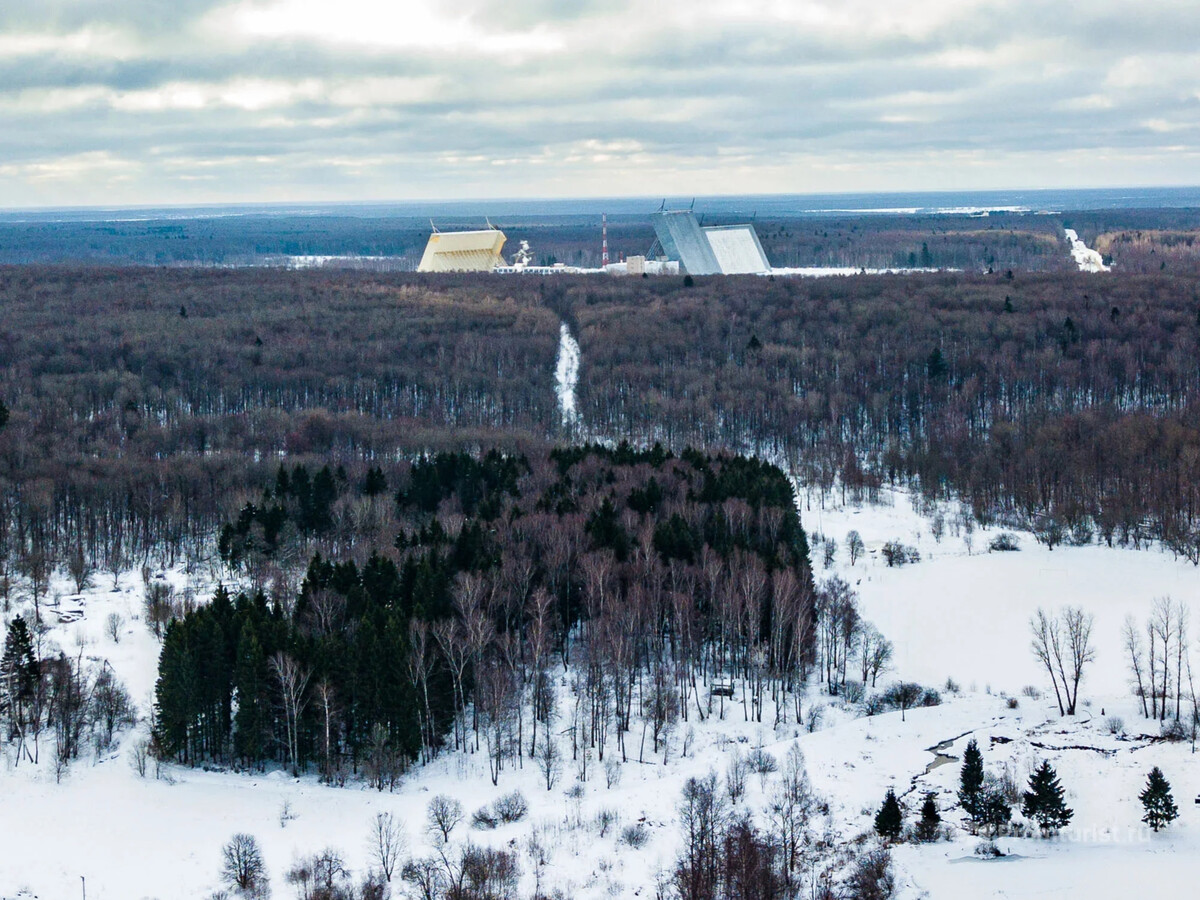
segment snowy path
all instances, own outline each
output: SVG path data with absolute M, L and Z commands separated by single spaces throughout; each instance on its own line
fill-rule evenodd
M 578 381 L 580 362 L 580 347 L 564 321 L 560 327 L 560 342 L 555 375 L 556 383 L 556 392 L 563 426 L 568 429 L 578 425 L 580 418 L 577 410 L 576 391 Z
M 1089 272 L 1105 272 L 1110 271 L 1110 267 L 1105 265 L 1101 255 L 1098 251 L 1088 248 L 1078 236 L 1077 232 L 1069 228 L 1065 230 L 1065 235 L 1070 245 L 1072 257 L 1078 266 L 1080 271 Z

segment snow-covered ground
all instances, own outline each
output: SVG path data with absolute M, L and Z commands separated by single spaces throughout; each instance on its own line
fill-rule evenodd
M 772 268 L 768 274 L 779 276 L 810 277 L 830 277 L 859 275 L 906 274 L 960 271 L 956 269 L 922 268 L 872 268 L 850 267 L 784 267 L 782 268 Z
M 579 422 L 579 416 L 577 411 L 576 392 L 578 381 L 581 355 L 579 345 L 564 321 L 560 326 L 560 342 L 555 371 L 555 389 L 562 422 L 564 428 L 571 428 Z
M 1088 247 L 1078 236 L 1077 232 L 1070 228 L 1064 229 L 1072 257 L 1082 272 L 1105 272 L 1110 271 L 1110 267 L 1104 264 L 1103 258 L 1099 252 Z
M 955 758 L 975 736 L 991 771 L 1010 769 L 1020 782 L 1043 755 L 1055 765 L 1076 811 L 1073 825 L 1056 840 L 1001 838 L 1007 857 L 984 862 L 971 854 L 978 840 L 961 829 L 949 843 L 898 846 L 895 855 L 901 897 L 955 898 L 1176 896 L 1191 882 L 1200 844 L 1194 798 L 1200 790 L 1200 772 L 1188 745 L 1151 741 L 1127 691 L 1117 629 L 1127 612 L 1144 619 L 1153 598 L 1166 595 L 1194 602 L 1200 582 L 1195 568 L 1158 551 L 1059 547 L 1050 552 L 1020 533 L 1020 552 L 987 553 L 993 531 L 974 530 L 970 547 L 950 523 L 939 542 L 903 493 L 892 493 L 881 506 L 837 508 L 806 503 L 801 514 L 808 530 L 838 540 L 833 566 L 825 570 L 814 542 L 817 577 L 839 574 L 858 590 L 864 615 L 897 645 L 896 668 L 883 681 L 900 677 L 940 688 L 950 676 L 963 687 L 960 695 L 943 691 L 943 705 L 865 718 L 814 692 L 807 703 L 826 705 L 823 727 L 811 734 L 796 726 L 746 723 L 740 704 L 730 704 L 723 719 L 678 724 L 671 737 L 668 761 L 640 757 L 635 728 L 619 784 L 607 787 L 603 766 L 593 760 L 579 796 L 570 795 L 580 771 L 567 753 L 560 781 L 549 792 L 535 763 L 505 770 L 493 788 L 485 754 L 449 754 L 409 774 L 395 794 L 353 785 L 338 789 L 275 772 L 254 776 L 169 767 L 163 780 L 139 777 L 130 764 L 134 742 L 146 732 L 144 722 L 111 754 L 79 761 L 56 785 L 45 741 L 42 766 L 6 759 L 0 779 L 0 897 L 72 898 L 80 896 L 82 875 L 90 900 L 201 897 L 217 888 L 220 846 L 235 832 L 250 832 L 261 844 L 277 897 L 291 895 L 282 875 L 298 855 L 338 847 L 356 874 L 366 870 L 368 827 L 376 811 L 392 811 L 405 825 L 412 853 L 433 852 L 422 825 L 429 798 L 443 792 L 461 800 L 467 813 L 518 787 L 531 803 L 527 820 L 484 832 L 460 825 L 453 839 L 524 848 L 534 835 L 549 854 L 540 885 L 572 898 L 652 896 L 655 878 L 672 864 L 679 842 L 676 805 L 684 779 L 713 769 L 722 774 L 732 750 L 760 745 L 782 762 L 793 742 L 802 748 L 815 789 L 830 803 L 829 826 L 845 839 L 866 831 L 888 786 L 902 795 L 911 822 L 924 790 L 937 790 L 948 822 L 960 821 L 952 799 L 958 762 L 927 770 L 940 743 Z M 130 575 L 116 592 L 107 576 L 67 606 L 84 611 L 81 621 L 54 624 L 47 636 L 69 653 L 108 659 L 145 714 L 155 678 L 158 644 L 140 619 L 142 581 Z M 1082 687 L 1084 705 L 1075 720 L 1061 720 L 1049 702 L 1021 694 L 1024 685 L 1045 686 L 1028 648 L 1028 615 L 1040 605 L 1054 609 L 1069 602 L 1095 613 L 1097 657 Z M 1173 787 L 1181 819 L 1160 835 L 1142 829 L 1137 795 L 1151 766 L 1160 765 Z M 921 563 L 888 569 L 878 550 L 890 539 L 919 548 Z M 746 807 L 760 812 L 775 783 L 750 776 Z M 622 827 L 643 821 L 650 839 L 637 850 L 618 841 Z M 851 567 L 843 541 L 851 528 L 860 531 L 869 552 Z M 1121 741 L 1109 734 L 1103 720 L 1116 713 L 1124 717 L 1129 737 Z M 119 643 L 104 632 L 111 611 L 126 622 Z M 535 875 L 525 857 L 522 896 L 532 894 Z M 610 809 L 618 823 L 601 833 L 596 817 Z M 191 581 L 202 596 L 212 579 Z M 54 589 L 64 597 L 74 596 L 60 580 Z M 295 818 L 280 824 L 285 802 Z M 181 587 L 181 573 L 165 573 Z

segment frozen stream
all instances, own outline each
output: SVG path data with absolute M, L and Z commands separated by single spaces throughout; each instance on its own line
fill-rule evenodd
M 576 389 L 578 383 L 580 360 L 580 347 L 564 321 L 560 326 L 560 342 L 555 375 L 556 383 L 555 387 L 563 428 L 571 428 L 579 424 L 579 415 L 577 409 Z
M 1111 267 L 1104 265 L 1102 256 L 1098 251 L 1088 248 L 1078 236 L 1077 232 L 1070 228 L 1064 229 L 1066 237 L 1070 245 L 1072 257 L 1081 271 L 1090 272 L 1104 272 L 1109 271 Z

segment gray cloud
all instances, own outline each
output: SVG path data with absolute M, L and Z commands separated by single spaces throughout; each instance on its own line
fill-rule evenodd
M 413 29 L 394 13 L 400 2 L 330 4 L 295 0 L 177 0 L 168 7 L 157 0 L 9 0 L 0 11 L 0 190 L 12 205 L 630 193 L 900 189 L 1194 181 L 1200 98 L 1200 7 L 1168 0 L 1133 17 L 1126 4 L 1099 0 L 1085 9 L 1047 0 L 902 0 L 884 7 L 863 0 L 617 2 L 466 2 L 463 18 L 430 21 L 428 4 L 413 4 Z M 304 11 L 337 7 L 341 20 L 307 20 Z M 286 2 L 297 15 L 253 18 Z

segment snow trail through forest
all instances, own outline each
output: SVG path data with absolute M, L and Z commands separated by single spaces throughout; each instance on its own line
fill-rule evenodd
M 1084 242 L 1079 238 L 1077 232 L 1068 228 L 1064 230 L 1071 249 L 1071 254 L 1080 271 L 1089 272 L 1105 272 L 1110 271 L 1110 267 L 1104 264 L 1102 256 L 1098 251 L 1088 248 Z
M 580 362 L 580 347 L 564 321 L 560 326 L 560 342 L 555 374 L 556 384 L 556 391 L 563 428 L 571 428 L 579 423 L 579 415 L 577 410 L 576 393 Z

